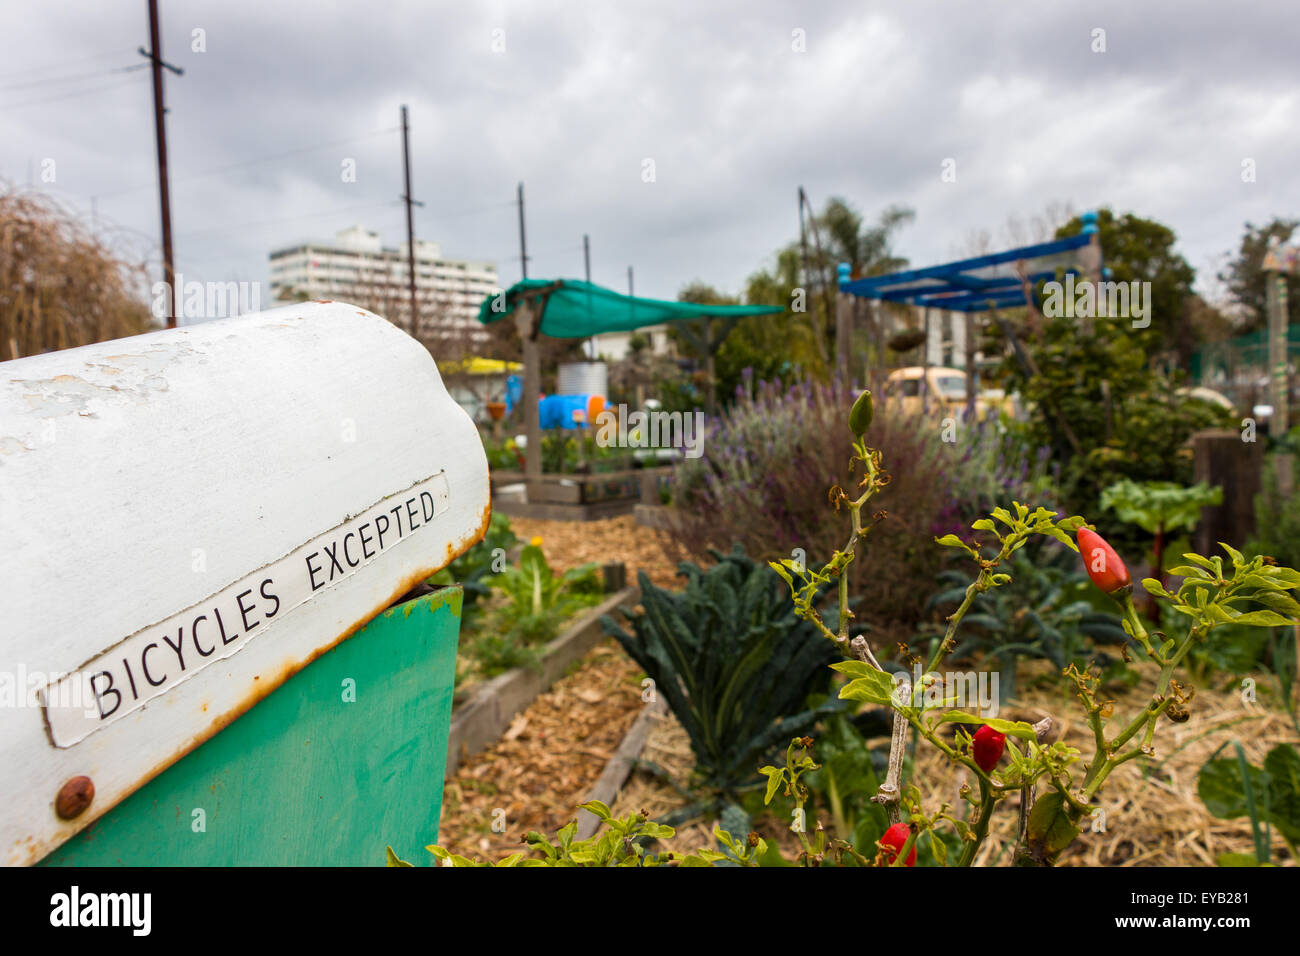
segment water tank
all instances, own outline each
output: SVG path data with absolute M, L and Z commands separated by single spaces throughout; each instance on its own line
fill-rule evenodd
M 558 366 L 558 377 L 556 395 L 608 395 L 608 369 L 606 363 L 595 361 L 564 363 Z

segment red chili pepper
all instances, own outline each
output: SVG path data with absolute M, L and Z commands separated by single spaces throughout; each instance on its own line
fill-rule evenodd
M 892 864 L 906 843 L 910 835 L 910 828 L 907 824 L 899 822 L 889 827 L 879 842 L 890 849 L 886 851 L 886 859 L 888 863 Z M 904 865 L 908 867 L 913 867 L 916 859 L 916 846 L 914 841 L 913 845 Z
M 983 725 L 973 736 L 971 752 L 976 764 L 987 774 L 992 772 L 1001 758 L 1005 749 L 1005 734 L 998 732 L 988 725 Z
M 1131 587 L 1131 577 L 1125 565 L 1113 548 L 1098 534 L 1085 527 L 1079 527 L 1077 534 L 1077 541 L 1088 575 L 1096 586 L 1106 594 L 1113 595 L 1125 588 Z

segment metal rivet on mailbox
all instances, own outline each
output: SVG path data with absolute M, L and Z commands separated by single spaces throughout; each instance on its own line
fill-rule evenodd
M 94 797 L 94 783 L 88 776 L 77 776 L 67 781 L 60 789 L 55 800 L 55 809 L 58 816 L 65 820 L 71 820 L 83 813 L 90 805 Z

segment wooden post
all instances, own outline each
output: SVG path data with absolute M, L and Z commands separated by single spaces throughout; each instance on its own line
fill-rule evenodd
M 964 345 L 965 357 L 967 417 L 969 422 L 975 421 L 977 385 L 975 362 L 975 323 L 971 312 L 964 312 Z
M 1194 453 L 1194 480 L 1223 488 L 1223 505 L 1202 508 L 1202 519 L 1195 532 L 1194 547 L 1200 553 L 1208 555 L 1218 550 L 1218 541 L 1240 548 L 1255 530 L 1254 500 L 1260 490 L 1263 459 L 1263 444 L 1259 442 L 1243 442 L 1240 431 L 1232 429 L 1208 429 L 1194 434 L 1191 439 Z
M 1269 435 L 1278 440 L 1286 434 L 1289 424 L 1289 390 L 1287 308 L 1287 290 L 1285 274 L 1280 271 L 1267 271 L 1265 275 L 1268 331 L 1267 347 L 1270 383 L 1269 398 L 1272 409 L 1269 424 Z M 1287 498 L 1291 495 L 1294 485 L 1290 454 L 1275 455 L 1279 494 Z
M 876 364 L 882 380 L 885 376 L 885 371 L 888 367 L 886 325 L 887 315 L 883 301 L 872 300 L 869 306 L 875 331 L 876 357 Z
M 836 298 L 836 353 L 837 375 L 845 385 L 851 384 L 851 363 L 853 314 L 854 296 L 838 290 Z M 851 266 L 847 263 L 840 263 L 837 268 L 838 281 L 840 286 L 849 281 Z
M 520 303 L 515 316 L 523 347 L 524 375 L 522 403 L 524 407 L 524 415 L 526 439 L 525 472 L 527 500 L 536 501 L 534 488 L 540 484 L 542 469 L 541 434 L 539 413 L 540 375 L 539 345 L 537 340 L 539 321 L 535 318 L 540 310 L 540 304 L 533 300 L 529 299 Z
M 925 338 L 922 348 L 922 359 L 923 375 L 921 379 L 921 391 L 923 412 L 928 413 L 930 406 L 929 372 L 930 368 L 930 353 L 931 311 L 929 307 L 923 308 Z
M 1082 232 L 1089 236 L 1089 244 L 1079 249 L 1078 256 L 1081 268 L 1087 280 L 1094 284 L 1094 290 L 1098 293 L 1097 300 L 1101 301 L 1100 286 L 1103 277 L 1102 252 L 1097 222 L 1098 218 L 1096 211 L 1089 211 L 1082 214 L 1081 219 L 1083 226 Z M 1080 334 L 1085 337 L 1090 336 L 1093 328 L 1092 317 L 1084 316 L 1079 318 L 1078 323 Z

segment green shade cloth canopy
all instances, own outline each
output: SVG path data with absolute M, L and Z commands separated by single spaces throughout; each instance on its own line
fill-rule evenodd
M 627 331 L 673 321 L 707 318 L 739 317 L 783 313 L 783 307 L 758 305 L 716 305 L 663 300 L 630 296 L 581 280 L 559 279 L 523 279 L 504 292 L 488 296 L 480 306 L 478 320 L 484 324 L 495 322 L 512 314 L 522 301 L 530 297 L 544 302 L 540 333 L 555 338 L 584 338 L 604 332 Z

